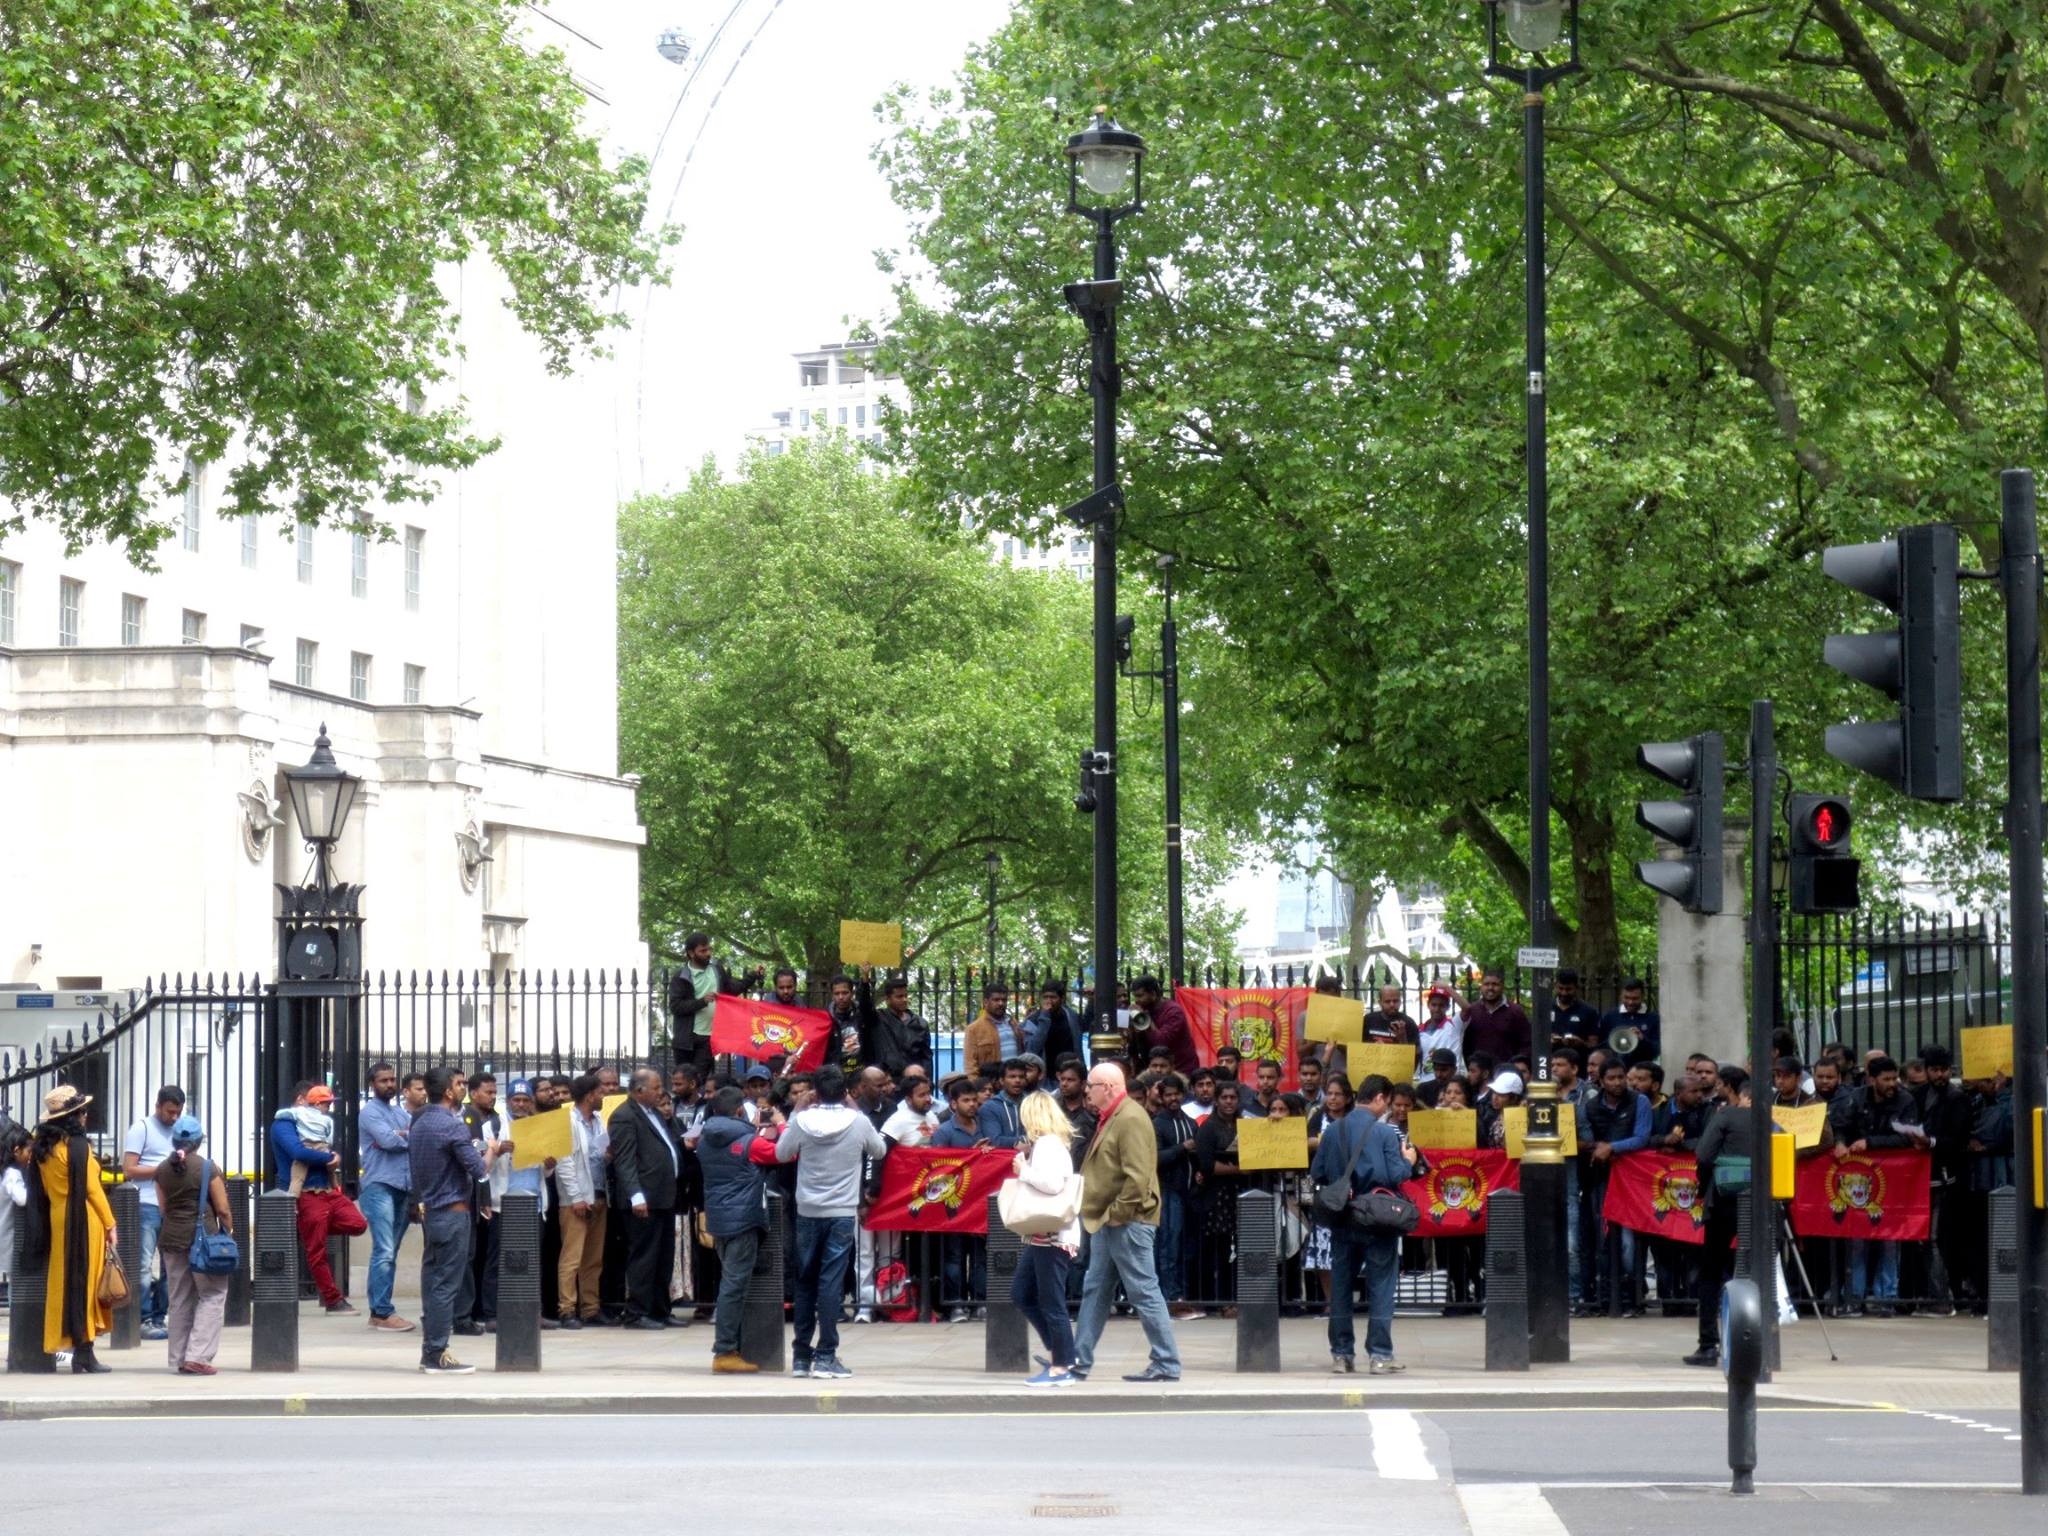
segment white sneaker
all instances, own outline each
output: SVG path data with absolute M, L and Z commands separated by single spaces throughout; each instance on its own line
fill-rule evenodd
M 870 1324 L 874 1322 L 873 1312 L 871 1308 L 863 1307 L 855 1312 L 853 1322 L 858 1325 Z

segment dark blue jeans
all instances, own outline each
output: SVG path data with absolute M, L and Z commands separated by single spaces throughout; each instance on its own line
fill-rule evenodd
M 814 1217 L 798 1214 L 795 1223 L 797 1270 L 794 1309 L 793 1364 L 836 1358 L 839 1339 L 838 1326 L 854 1239 L 854 1219 L 849 1217 Z M 816 1335 L 815 1353 L 812 1344 L 814 1328 Z
M 468 1210 L 430 1210 L 425 1219 L 421 1287 L 423 1356 L 435 1356 L 447 1347 L 455 1317 L 457 1297 L 470 1264 L 471 1214 Z
M 1331 1228 L 1331 1308 L 1328 1329 L 1332 1356 L 1348 1359 L 1355 1357 L 1354 1311 L 1353 1292 L 1362 1265 L 1365 1275 L 1368 1310 L 1367 1349 L 1372 1358 L 1393 1358 L 1391 1318 L 1395 1297 L 1399 1248 L 1399 1235 L 1389 1232 L 1364 1233 L 1345 1225 Z
M 1162 1297 L 1171 1305 L 1185 1299 L 1185 1246 L 1186 1214 L 1185 1197 L 1178 1191 L 1167 1189 L 1162 1191 L 1155 1250 L 1155 1260 Z
M 1069 1367 L 1074 1360 L 1074 1337 L 1067 1301 L 1068 1279 L 1073 1267 L 1070 1257 L 1058 1246 L 1024 1243 L 1011 1290 L 1011 1299 L 1032 1325 L 1046 1348 L 1052 1366 Z
M 986 1297 L 986 1238 L 976 1235 L 947 1234 L 943 1237 L 941 1301 L 947 1307 L 965 1307 L 980 1304 Z

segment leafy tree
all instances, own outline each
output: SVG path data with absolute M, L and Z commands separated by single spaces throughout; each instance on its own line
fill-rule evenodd
M 881 158 L 939 286 L 935 300 L 904 284 L 889 329 L 914 402 L 892 445 L 910 496 L 936 522 L 970 517 L 1028 531 L 1086 481 L 1086 405 L 1058 289 L 1085 261 L 1084 232 L 1061 214 L 1060 143 L 1101 99 L 1148 138 L 1147 209 L 1119 228 L 1126 245 L 1124 448 L 1133 542 L 1180 553 L 1194 610 L 1208 619 L 1213 679 L 1187 724 L 1191 743 L 1262 731 L 1275 745 L 1265 772 L 1217 773 L 1204 789 L 1279 828 L 1315 823 L 1355 883 L 1447 881 L 1476 866 L 1525 907 L 1524 585 L 1519 91 L 1482 84 L 1478 17 L 1376 0 L 1083 3 L 1022 7 L 930 108 L 897 97 Z M 1868 605 L 1823 581 L 1813 556 L 1831 542 L 1988 504 L 1994 455 L 2038 444 L 2038 407 L 2012 401 L 2021 364 L 1982 280 L 1949 271 L 1947 305 L 1875 236 L 1943 217 L 1930 189 L 1803 149 L 1734 92 L 1723 104 L 1623 67 L 1624 54 L 1745 39 L 1750 69 L 1812 5 L 1761 3 L 1701 22 L 1696 5 L 1661 3 L 1588 12 L 1593 71 L 1557 95 L 1551 296 L 1554 881 L 1568 950 L 1598 969 L 1620 964 L 1622 931 L 1652 914 L 1651 898 L 1616 871 L 1649 850 L 1630 824 L 1630 802 L 1657 790 L 1633 765 L 1634 744 L 1718 726 L 1739 746 L 1750 697 L 1776 697 L 1794 772 L 1843 780 L 1818 754 L 1820 723 L 1875 706 L 1817 666 L 1820 636 Z M 2037 153 L 1983 89 L 1945 110 L 1987 188 Z M 1961 326 L 1981 431 L 1941 402 L 1951 326 Z M 1710 337 L 1679 314 L 1689 302 L 1709 314 Z M 2035 46 L 2015 4 L 2000 23 Z
M 609 169 L 579 123 L 583 99 L 559 52 L 523 46 L 523 7 L 512 0 L 162 0 L 8 0 L 0 20 L 0 400 L 0 533 L 32 517 L 54 521 L 72 541 L 118 540 L 141 562 L 169 531 L 158 510 L 185 453 L 210 461 L 236 445 L 223 511 L 372 526 L 374 504 L 430 496 L 436 471 L 470 463 L 493 446 L 467 433 L 459 409 L 414 410 L 412 396 L 443 377 L 457 318 L 438 278 L 482 247 L 504 277 L 510 306 L 558 372 L 616 320 L 604 298 L 615 285 L 654 278 L 661 237 L 642 232 L 644 166 L 634 159 Z
M 1001 853 L 1002 964 L 1027 956 L 1071 966 L 1090 923 L 1090 825 L 1072 809 L 1077 755 L 1090 734 L 1090 629 L 1086 591 L 1070 577 L 994 565 L 978 539 L 924 531 L 894 508 L 889 480 L 843 440 L 828 437 L 749 457 L 735 480 L 707 465 L 682 493 L 631 505 L 622 520 L 621 695 L 625 763 L 643 776 L 639 804 L 650 833 L 642 880 L 644 927 L 657 953 L 676 954 L 687 931 L 701 926 L 752 957 L 830 968 L 842 919 L 903 921 L 913 961 L 980 957 L 986 943 L 986 853 Z M 1141 770 L 1126 783 L 1121 864 L 1126 952 L 1147 963 L 1164 950 L 1160 784 Z M 1213 954 L 1230 929 L 1204 895 L 1213 878 L 1199 857 L 1190 876 L 1191 952 Z M 1128 762 L 1157 763 L 1157 713 L 1137 716 Z

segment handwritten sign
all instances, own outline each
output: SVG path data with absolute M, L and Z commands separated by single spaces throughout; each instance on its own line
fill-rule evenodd
M 1245 1170 L 1304 1169 L 1308 1166 L 1307 1121 L 1297 1115 L 1281 1119 L 1242 1118 L 1238 1123 L 1238 1165 Z
M 842 963 L 849 965 L 872 965 L 880 967 L 893 967 L 901 964 L 903 952 L 903 932 L 901 923 L 878 923 L 841 921 L 839 950 Z
M 565 1106 L 554 1110 L 523 1117 L 512 1122 L 510 1136 L 514 1143 L 513 1168 L 519 1170 L 541 1166 L 549 1157 L 559 1161 L 568 1157 L 572 1149 L 570 1109 Z
M 2014 1069 L 2013 1029 L 2011 1025 L 1961 1029 L 1962 1076 L 1965 1081 L 1987 1079 L 1997 1075 L 2012 1076 Z
M 1506 1149 L 1510 1158 L 1518 1160 L 1524 1158 L 1529 1108 L 1525 1106 L 1507 1107 L 1503 1112 L 1506 1128 Z M 1559 1104 L 1558 1120 L 1563 1156 L 1570 1157 L 1577 1156 L 1576 1114 L 1569 1105 Z
M 1417 1109 L 1410 1112 L 1408 1130 L 1412 1145 L 1424 1149 L 1463 1150 L 1477 1147 L 1477 1112 L 1469 1109 L 1426 1110 Z
M 1355 1091 L 1367 1077 L 1376 1074 L 1386 1077 L 1393 1084 L 1407 1083 L 1413 1080 L 1416 1060 L 1416 1048 L 1408 1044 L 1365 1043 L 1348 1045 L 1346 1052 L 1346 1072 Z
M 1304 1025 L 1304 1035 L 1307 1040 L 1348 1044 L 1362 1041 L 1364 1037 L 1364 1006 L 1361 1000 L 1318 994 L 1309 998 Z
M 1798 1107 L 1774 1106 L 1772 1110 L 1773 1121 L 1779 1130 L 1792 1136 L 1795 1151 L 1819 1147 L 1829 1108 L 1824 1102 Z

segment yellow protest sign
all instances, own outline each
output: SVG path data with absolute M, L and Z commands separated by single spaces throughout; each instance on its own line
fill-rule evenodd
M 626 1092 L 604 1096 L 601 1105 L 600 1116 L 604 1123 L 608 1125 L 612 1115 L 619 1105 L 628 1102 L 629 1096 Z
M 1243 1170 L 1304 1169 L 1308 1166 L 1307 1121 L 1301 1117 L 1290 1116 L 1282 1119 L 1241 1118 L 1238 1123 L 1238 1164 Z
M 1999 1075 L 2012 1076 L 2014 1069 L 2014 1050 L 2012 1025 L 1966 1028 L 1961 1031 L 1962 1076 L 1965 1081 L 1973 1081 Z
M 1526 1106 L 1504 1108 L 1506 1150 L 1511 1159 L 1523 1159 L 1527 1130 L 1528 1110 Z M 1572 1106 L 1560 1103 L 1558 1119 L 1563 1155 L 1569 1157 L 1577 1155 L 1576 1114 Z
M 569 1156 L 572 1148 L 569 1107 L 565 1107 L 520 1118 L 511 1123 L 510 1136 L 514 1144 L 513 1166 L 516 1170 L 540 1166 L 549 1158 L 560 1160 Z
M 1408 1133 L 1413 1146 L 1423 1149 L 1463 1150 L 1477 1147 L 1477 1111 L 1468 1109 L 1427 1110 L 1417 1109 L 1409 1114 Z
M 1795 1150 L 1805 1150 L 1819 1146 L 1829 1107 L 1824 1103 L 1816 1103 L 1799 1107 L 1773 1106 L 1772 1117 L 1778 1129 L 1793 1138 Z
M 840 927 L 840 960 L 847 965 L 872 965 L 880 967 L 893 967 L 901 964 L 903 952 L 903 932 L 901 923 L 873 923 L 842 920 Z
M 1415 1075 L 1416 1047 L 1406 1044 L 1367 1043 L 1348 1045 L 1346 1049 L 1346 1073 L 1355 1091 L 1367 1077 L 1376 1074 L 1386 1077 L 1393 1084 L 1410 1083 Z
M 1364 1037 L 1364 1005 L 1361 1000 L 1317 994 L 1309 999 L 1304 1024 L 1304 1035 L 1307 1040 L 1348 1044 L 1362 1041 Z

